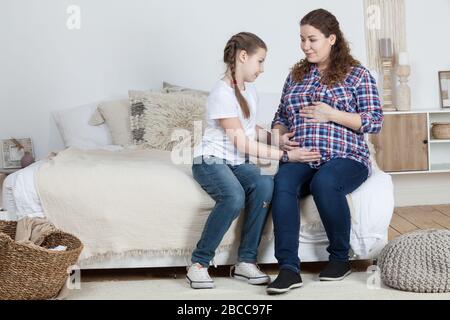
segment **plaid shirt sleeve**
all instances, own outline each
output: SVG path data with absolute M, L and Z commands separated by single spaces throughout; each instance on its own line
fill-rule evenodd
M 289 74 L 287 78 L 283 87 L 282 93 L 279 106 L 275 114 L 274 118 L 272 122 L 271 127 L 272 129 L 276 124 L 280 124 L 289 129 L 289 125 L 288 116 L 284 101 L 285 95 L 289 86 L 291 79 L 291 75 Z
M 357 110 L 360 115 L 362 124 L 361 128 L 358 130 L 362 133 L 379 133 L 381 130 L 384 118 L 382 110 L 381 104 L 375 79 L 373 77 L 366 69 L 356 89 L 357 101 Z

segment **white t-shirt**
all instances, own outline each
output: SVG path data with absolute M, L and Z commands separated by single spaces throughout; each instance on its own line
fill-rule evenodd
M 245 119 L 242 111 L 235 94 L 234 89 L 229 86 L 225 81 L 219 80 L 212 89 L 208 97 L 206 105 L 206 126 L 201 143 L 194 149 L 194 157 L 211 155 L 228 161 L 234 165 L 245 163 L 245 155 L 240 153 L 228 137 L 224 129 L 219 126 L 218 119 L 238 117 L 244 130 L 245 135 L 251 140 L 255 140 L 256 134 L 256 121 L 257 95 L 255 87 L 251 84 L 245 83 L 245 90 L 241 92 L 248 104 L 250 111 L 250 117 Z

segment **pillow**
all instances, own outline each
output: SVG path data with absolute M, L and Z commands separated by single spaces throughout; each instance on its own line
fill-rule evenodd
M 208 96 L 209 92 L 185 87 L 171 84 L 167 82 L 163 82 L 163 87 L 162 92 L 165 93 L 182 93 L 191 94 L 197 96 Z
M 196 96 L 180 93 L 171 93 L 171 94 L 155 92 L 129 91 L 129 95 L 131 106 L 131 118 L 130 116 L 132 137 L 134 144 L 145 144 L 151 148 L 170 151 L 181 142 L 186 143 L 190 140 L 190 148 L 196 145 L 202 140 L 202 129 L 205 127 L 203 123 L 207 96 Z M 172 139 L 172 134 L 175 134 L 176 141 Z M 178 128 L 182 130 L 174 133 Z M 201 121 L 196 123 L 193 121 Z
M 103 102 L 99 104 L 96 111 L 92 116 L 89 122 L 92 125 L 99 125 L 105 122 L 108 128 L 109 128 L 113 144 L 125 146 L 132 143 L 130 124 L 130 108 L 128 99 L 123 99 L 121 100 L 115 100 Z
M 92 126 L 88 124 L 97 107 L 97 103 L 95 103 L 62 110 L 58 110 L 51 112 L 66 148 L 72 146 L 84 149 L 87 148 L 93 148 L 112 144 L 111 136 L 107 126 L 104 124 L 97 126 Z

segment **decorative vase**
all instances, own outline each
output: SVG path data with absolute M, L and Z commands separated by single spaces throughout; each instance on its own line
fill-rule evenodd
M 29 151 L 26 151 L 20 161 L 22 169 L 23 168 L 24 168 L 35 162 L 35 160 Z

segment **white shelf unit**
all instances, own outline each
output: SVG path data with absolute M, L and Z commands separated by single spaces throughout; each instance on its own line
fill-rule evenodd
M 450 139 L 435 139 L 431 138 L 430 143 L 450 143 Z
M 413 174 L 436 173 L 443 173 L 450 172 L 450 139 L 436 139 L 432 136 L 431 129 L 431 124 L 435 122 L 450 122 L 450 108 L 447 109 L 425 110 L 397 111 L 387 111 L 383 114 L 414 114 L 423 113 L 427 114 L 428 138 L 427 148 L 428 152 L 428 170 L 420 171 L 389 172 L 390 174 L 395 175 Z

